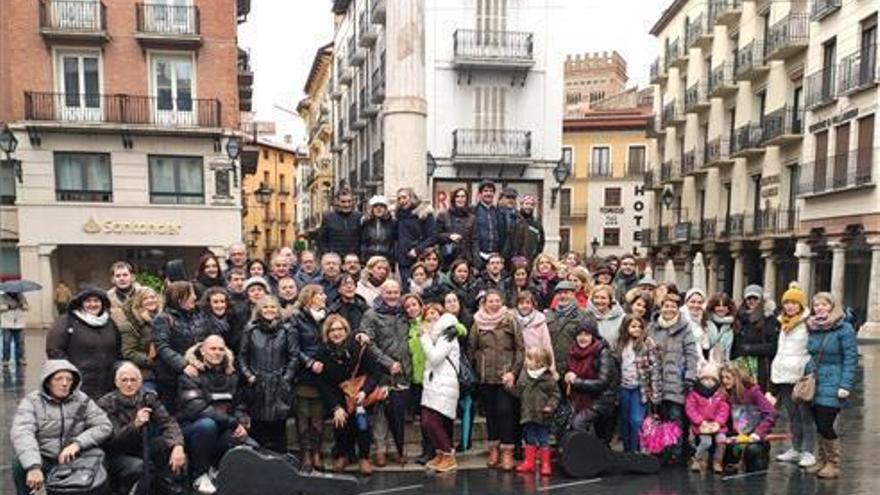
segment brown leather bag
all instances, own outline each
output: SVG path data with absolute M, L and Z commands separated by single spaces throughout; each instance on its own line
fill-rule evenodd
M 816 390 L 816 370 L 799 378 L 794 385 L 792 391 L 792 401 L 807 403 L 814 401 Z M 816 368 L 821 362 L 824 353 L 825 343 L 829 335 L 826 335 L 823 339 L 819 354 L 816 361 Z
M 362 345 L 358 357 L 356 365 L 350 378 L 340 383 L 339 387 L 342 391 L 346 400 L 346 407 L 348 414 L 353 414 L 357 406 L 357 396 L 362 390 L 366 382 L 367 376 L 363 375 L 358 376 L 362 358 L 367 346 Z M 376 387 L 370 394 L 366 395 L 361 405 L 366 408 L 385 399 L 385 390 L 381 387 Z

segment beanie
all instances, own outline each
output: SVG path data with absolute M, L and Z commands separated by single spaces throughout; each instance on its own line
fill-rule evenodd
M 808 308 L 806 295 L 797 282 L 795 280 L 789 284 L 789 288 L 784 293 L 781 300 L 782 303 L 789 302 L 795 302 L 799 304 L 802 310 Z

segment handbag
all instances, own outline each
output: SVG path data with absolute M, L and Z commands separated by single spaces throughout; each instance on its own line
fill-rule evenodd
M 567 383 L 565 395 L 559 403 L 553 414 L 551 422 L 553 427 L 554 434 L 557 439 L 562 438 L 562 435 L 567 431 L 571 429 L 571 426 L 574 415 L 574 411 L 570 399 L 570 393 L 571 385 Z
M 815 397 L 816 387 L 816 371 L 813 371 L 801 377 L 797 380 L 792 389 L 792 401 L 799 402 L 808 403 L 813 401 Z M 825 334 L 816 362 L 816 368 L 821 361 L 824 354 L 825 344 L 829 335 Z
M 45 487 L 47 494 L 81 495 L 102 494 L 106 492 L 108 477 L 105 465 L 105 453 L 100 448 L 96 447 L 80 452 L 78 456 L 66 464 L 60 464 L 52 467 L 46 477 Z M 75 414 L 75 418 L 80 418 L 84 416 L 88 404 L 87 400 L 78 409 Z M 61 445 L 69 445 L 66 434 Z M 76 420 L 70 430 L 75 428 Z
M 453 363 L 449 356 L 447 354 L 446 359 L 456 372 L 459 384 L 460 392 L 467 392 L 472 390 L 476 381 L 474 372 L 469 361 L 464 353 L 460 353 L 459 361 L 459 365 L 457 368 Z
M 358 373 L 366 346 L 361 346 L 356 365 L 350 378 L 344 381 L 340 382 L 339 387 L 345 396 L 347 413 L 353 414 L 357 406 L 357 396 L 362 390 L 366 382 L 367 376 L 363 375 L 358 376 Z M 381 387 L 376 387 L 370 394 L 366 395 L 360 405 L 365 408 L 379 402 L 385 398 L 385 392 Z

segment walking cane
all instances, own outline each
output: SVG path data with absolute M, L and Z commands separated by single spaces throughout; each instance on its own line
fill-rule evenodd
M 143 464 L 141 486 L 142 488 L 141 493 L 144 495 L 151 495 L 150 484 L 151 478 L 149 472 L 150 465 L 149 446 L 149 438 L 148 425 L 146 424 L 142 426 L 142 460 Z

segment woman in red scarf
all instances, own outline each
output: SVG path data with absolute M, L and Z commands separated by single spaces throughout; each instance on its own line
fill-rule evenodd
M 583 431 L 593 430 L 596 435 L 607 442 L 612 432 L 609 419 L 614 410 L 617 379 L 616 369 L 612 352 L 608 343 L 600 337 L 597 325 L 592 319 L 584 319 L 578 325 L 575 341 L 568 353 L 567 372 L 564 377 L 564 382 L 569 390 L 574 415 L 571 426 L 576 430 Z

